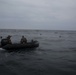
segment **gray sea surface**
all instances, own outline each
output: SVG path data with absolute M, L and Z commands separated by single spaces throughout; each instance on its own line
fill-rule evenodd
M 2 36 L 4 38 L 8 36 L 9 35 L 13 36 L 12 37 L 11 39 L 13 43 L 19 43 L 22 35 L 23 35 L 28 39 L 26 40 L 31 41 L 33 39 L 38 41 L 39 43 L 39 47 L 35 49 L 26 50 L 22 50 L 14 52 L 9 52 L 1 48 L 0 49 L 0 75 L 76 75 L 76 31 L 69 31 L 47 30 L 19 30 L 13 29 L 15 30 L 7 29 L 0 29 L 0 36 Z M 0 40 L 1 42 L 1 38 Z

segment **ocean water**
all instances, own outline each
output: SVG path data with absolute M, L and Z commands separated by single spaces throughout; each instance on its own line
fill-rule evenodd
M 35 49 L 30 49 L 29 51 L 27 50 L 22 50 L 15 52 L 9 52 L 0 48 L 0 75 L 76 75 L 76 31 L 66 31 L 50 30 L 12 30 L 8 29 L 10 30 L 1 29 L 0 32 L 0 37 L 1 35 L 4 39 L 7 35 L 12 35 L 12 38 L 11 39 L 13 43 L 19 43 L 22 35 L 23 35 L 28 39 L 26 40 L 31 41 L 33 39 L 39 41 L 39 47 Z

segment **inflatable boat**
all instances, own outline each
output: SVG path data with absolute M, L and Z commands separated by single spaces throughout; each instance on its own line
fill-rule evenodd
M 30 48 L 28 49 L 32 48 L 36 48 L 40 46 L 39 45 L 38 41 L 32 41 L 30 42 L 29 42 L 25 44 L 13 43 L 15 44 L 8 44 L 2 47 L 3 49 L 8 50 L 16 50 L 21 49 L 25 49 Z

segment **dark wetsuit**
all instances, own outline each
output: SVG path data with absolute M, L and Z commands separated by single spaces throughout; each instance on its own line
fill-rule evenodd
M 4 46 L 8 44 L 11 44 L 11 40 L 9 39 L 2 39 L 1 42 L 1 46 Z
M 20 44 L 24 44 L 27 43 L 27 39 L 26 38 L 22 38 L 20 42 L 22 43 Z

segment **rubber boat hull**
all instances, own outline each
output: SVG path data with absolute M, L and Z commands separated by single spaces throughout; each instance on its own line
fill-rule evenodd
M 24 49 L 31 48 L 35 48 L 39 47 L 39 43 L 36 41 L 34 42 L 30 42 L 26 44 L 16 44 L 18 43 L 14 44 L 8 44 L 2 47 L 2 48 L 7 50 L 11 50 Z

